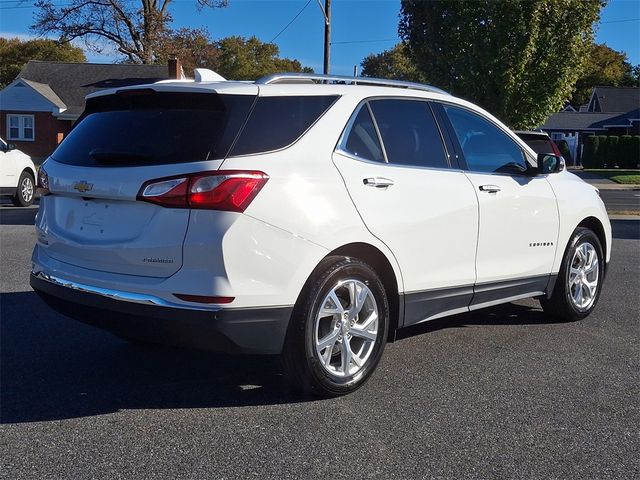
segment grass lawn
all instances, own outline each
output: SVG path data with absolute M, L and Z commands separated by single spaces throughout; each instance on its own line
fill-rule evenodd
M 640 170 L 609 169 L 585 169 L 584 171 L 598 175 L 611 180 L 617 183 L 624 184 L 633 184 L 640 185 Z

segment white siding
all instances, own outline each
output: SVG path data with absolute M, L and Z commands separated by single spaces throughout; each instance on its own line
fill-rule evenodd
M 61 110 L 55 105 L 25 83 L 18 80 L 9 85 L 0 92 L 0 110 L 10 111 L 39 112 L 48 112 L 57 113 Z

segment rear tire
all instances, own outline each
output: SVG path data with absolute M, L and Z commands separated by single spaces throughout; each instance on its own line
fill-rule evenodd
M 15 194 L 12 198 L 12 203 L 18 207 L 27 207 L 33 204 L 35 193 L 35 185 L 33 176 L 28 171 L 23 171 L 19 178 L 17 189 Z
M 601 244 L 594 232 L 586 228 L 578 227 L 574 232 L 564 254 L 559 274 L 554 289 L 550 298 L 542 297 L 540 301 L 543 310 L 550 315 L 570 322 L 583 319 L 591 313 L 595 307 L 599 298 L 604 278 L 605 261 Z
M 364 384 L 375 369 L 382 355 L 386 343 L 389 321 L 389 308 L 386 292 L 378 276 L 370 266 L 360 260 L 348 257 L 331 256 L 323 260 L 307 282 L 295 307 L 288 330 L 282 355 L 285 372 L 290 383 L 295 389 L 325 397 L 331 397 L 351 393 Z

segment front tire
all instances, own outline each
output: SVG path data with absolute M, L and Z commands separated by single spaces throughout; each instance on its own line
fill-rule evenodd
M 288 379 L 294 388 L 326 397 L 348 394 L 363 385 L 374 371 L 382 355 L 386 343 L 389 321 L 389 308 L 386 292 L 379 277 L 369 265 L 355 258 L 331 256 L 322 261 L 307 283 L 294 309 L 283 350 L 283 363 Z
M 583 319 L 591 313 L 595 307 L 599 298 L 604 278 L 605 263 L 602 246 L 597 236 L 590 229 L 579 227 L 574 232 L 566 249 L 553 292 L 550 298 L 544 297 L 540 299 L 541 306 L 546 313 L 566 321 L 574 321 Z
M 22 207 L 27 207 L 33 204 L 35 193 L 35 185 L 33 176 L 25 170 L 20 176 L 16 192 L 12 198 L 12 202 L 15 206 Z

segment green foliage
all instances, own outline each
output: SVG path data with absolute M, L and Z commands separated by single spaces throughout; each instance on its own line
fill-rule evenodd
M 226 78 L 238 80 L 254 80 L 264 75 L 281 72 L 305 72 L 312 73 L 311 69 L 302 66 L 299 61 L 286 58 L 279 58 L 279 47 L 275 44 L 262 42 L 256 37 L 246 38 L 237 36 L 223 38 L 215 43 L 220 53 L 218 66 L 216 71 Z
M 640 136 L 637 135 L 632 137 L 629 141 L 629 145 L 627 153 L 626 162 L 627 168 L 640 168 Z
M 572 95 L 571 102 L 576 109 L 581 105 L 589 103 L 592 91 L 595 86 L 626 86 L 633 85 L 633 68 L 627 61 L 627 57 L 625 53 L 614 50 L 603 44 L 593 44 L 588 49 L 588 53 L 585 57 L 585 63 L 583 72 L 576 82 L 574 91 Z
M 619 153 L 619 166 L 623 168 L 635 168 L 634 161 L 633 150 L 633 140 L 631 135 L 622 135 L 619 139 L 618 147 Z
M 566 140 L 560 140 L 558 143 L 558 147 L 567 165 L 572 165 L 573 161 L 571 153 L 567 143 Z
M 24 41 L 17 38 L 10 39 L 0 38 L 0 77 L 0 88 L 3 88 L 15 79 L 24 65 L 30 60 L 77 62 L 86 62 L 86 58 L 82 49 L 74 46 L 68 43 L 61 43 L 47 39 L 36 39 Z
M 193 72 L 195 68 L 208 68 L 216 70 L 219 62 L 220 52 L 216 45 L 211 41 L 209 33 L 206 29 L 195 29 L 184 28 L 177 30 L 169 30 L 163 34 L 157 50 L 156 63 L 162 64 L 166 64 L 171 57 L 175 56 L 180 59 L 185 75 L 189 77 L 193 77 Z
M 505 0 L 498 2 L 490 0 L 467 2 L 452 0 L 403 0 L 399 31 L 419 69 L 427 74 L 431 82 L 457 95 L 467 98 L 492 112 L 513 128 L 530 129 L 542 124 L 550 114 L 559 110 L 568 99 L 583 67 L 584 53 L 592 41 L 594 22 L 598 20 L 604 0 Z
M 596 151 L 595 160 L 595 164 L 596 168 L 605 168 L 607 163 L 608 149 L 608 137 L 604 135 L 598 135 L 598 147 Z
M 593 135 L 583 137 L 583 146 L 581 159 L 581 163 L 584 168 L 595 168 L 595 155 L 598 145 L 598 138 Z
M 363 76 L 391 79 L 424 83 L 427 83 L 426 75 L 419 71 L 412 59 L 409 56 L 407 48 L 404 44 L 398 44 L 393 49 L 385 51 L 379 54 L 372 54 L 365 58 L 361 63 Z
M 607 136 L 607 152 L 606 165 L 609 167 L 620 166 L 621 161 L 619 155 L 619 136 Z
M 185 28 L 175 31 L 169 31 L 163 36 L 163 40 L 158 50 L 157 63 L 166 63 L 170 57 L 177 56 L 181 61 L 185 75 L 189 77 L 193 76 L 194 68 L 210 68 L 228 79 L 241 80 L 254 80 L 264 75 L 280 72 L 313 72 L 309 68 L 301 66 L 299 61 L 286 58 L 279 58 L 279 47 L 272 43 L 264 43 L 255 37 L 245 38 L 237 36 L 224 38 L 218 41 L 211 40 L 208 31 L 204 29 L 192 29 Z

